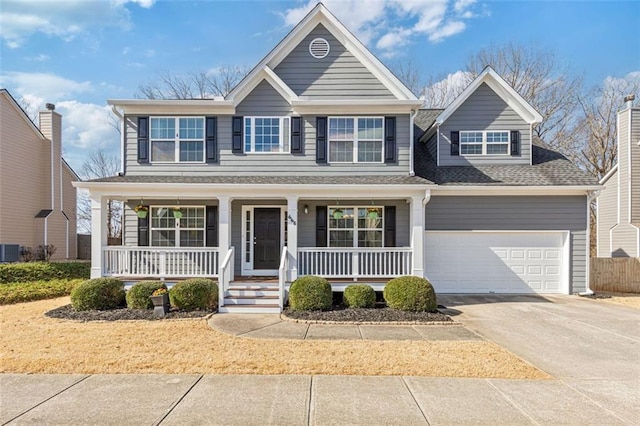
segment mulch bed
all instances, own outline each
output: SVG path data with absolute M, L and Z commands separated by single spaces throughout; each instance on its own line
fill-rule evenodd
M 162 318 L 155 317 L 152 309 L 147 310 L 141 309 L 125 309 L 127 308 L 100 311 L 96 310 L 86 311 L 76 311 L 70 304 L 52 310 L 45 313 L 45 316 L 59 319 L 74 320 L 86 322 L 89 321 L 108 321 L 131 320 L 160 320 L 158 319 L 200 318 L 205 317 L 214 311 L 186 311 L 172 310 Z
M 385 304 L 379 303 L 373 308 L 352 309 L 342 305 L 334 305 L 330 311 L 304 311 L 298 312 L 286 308 L 282 315 L 292 319 L 312 321 L 351 322 L 448 322 L 453 321 L 449 316 L 439 312 L 434 313 L 428 312 L 407 312 L 389 308 Z M 444 308 L 442 305 L 437 308 Z

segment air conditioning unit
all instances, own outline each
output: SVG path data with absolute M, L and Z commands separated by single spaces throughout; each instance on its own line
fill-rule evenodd
M 19 253 L 19 244 L 0 244 L 0 263 L 11 262 L 18 262 L 20 254 Z

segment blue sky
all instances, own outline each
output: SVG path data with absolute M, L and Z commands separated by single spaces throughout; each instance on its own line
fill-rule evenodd
M 279 42 L 299 19 L 314 5 L 316 1 L 204 1 L 120 0 L 17 1 L 3 0 L 0 12 L 1 60 L 0 86 L 8 89 L 17 99 L 24 98 L 35 108 L 42 108 L 45 102 L 54 102 L 63 117 L 64 156 L 77 171 L 91 150 L 100 148 L 118 154 L 119 137 L 109 122 L 108 98 L 133 98 L 138 86 L 166 70 L 180 72 L 213 70 L 222 65 L 253 66 Z M 607 78 L 619 78 L 640 71 L 640 1 L 566 1 L 398 0 L 327 0 L 324 4 L 385 63 L 412 61 L 426 77 L 452 74 L 462 69 L 469 55 L 481 49 L 514 41 L 553 50 L 572 72 L 583 76 L 587 86 L 599 84 Z

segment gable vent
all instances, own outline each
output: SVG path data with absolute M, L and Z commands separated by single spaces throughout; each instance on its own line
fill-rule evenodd
M 329 54 L 330 48 L 329 44 L 326 39 L 322 38 L 317 38 L 312 40 L 309 46 L 309 51 L 312 56 L 317 59 L 321 59 L 326 57 Z

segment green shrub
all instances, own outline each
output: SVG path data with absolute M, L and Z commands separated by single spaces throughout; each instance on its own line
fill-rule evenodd
M 352 308 L 372 308 L 375 304 L 376 297 L 375 292 L 371 286 L 359 284 L 357 285 L 350 285 L 345 289 L 343 297 L 345 305 Z
M 179 309 L 188 311 L 199 310 L 207 310 L 217 308 L 218 298 L 218 286 L 216 282 L 209 279 L 199 278 L 195 278 L 179 282 L 172 287 L 169 292 L 170 300 L 171 305 Z
M 158 281 L 140 281 L 132 286 L 126 293 L 126 302 L 129 309 L 153 309 L 153 304 L 150 298 L 154 291 L 161 288 L 167 288 L 164 282 Z
M 291 309 L 295 311 L 320 310 L 328 310 L 332 305 L 333 295 L 330 283 L 324 278 L 316 276 L 304 276 L 295 280 L 290 287 L 289 296 L 289 304 Z
M 5 283 L 43 281 L 57 279 L 88 279 L 90 275 L 90 262 L 57 262 L 53 263 L 43 262 L 30 262 L 28 263 L 0 264 L 0 284 Z
M 384 292 L 384 299 L 389 307 L 405 311 L 420 312 L 426 311 L 429 312 L 435 312 L 437 307 L 435 291 L 429 281 L 423 278 L 412 276 L 403 276 L 390 280 L 385 287 Z
M 71 301 L 74 308 L 79 311 L 90 310 L 103 310 L 114 309 L 125 305 L 125 295 L 123 282 L 114 278 L 97 278 L 84 281 L 77 285 L 71 292 Z
M 73 280 L 59 280 L 41 281 L 17 283 L 3 284 L 0 285 L 0 305 L 5 305 L 60 297 L 69 295 L 73 288 L 83 280 L 78 279 Z

